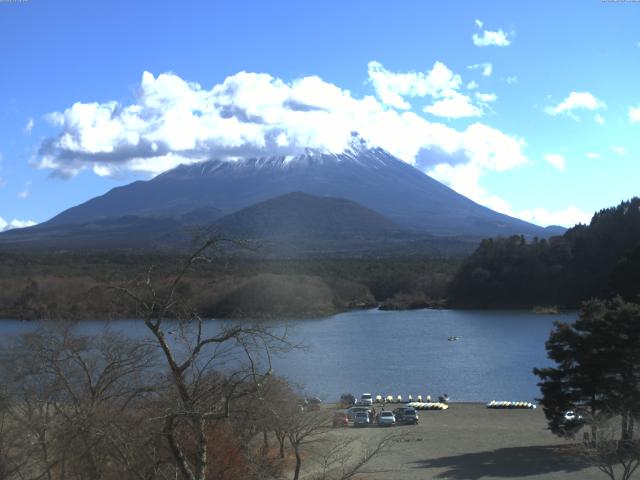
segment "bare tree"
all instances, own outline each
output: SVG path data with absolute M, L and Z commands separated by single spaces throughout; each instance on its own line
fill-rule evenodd
M 160 454 L 153 462 L 151 452 L 158 453 L 154 445 L 153 433 L 140 409 L 155 395 L 155 381 L 148 374 L 149 364 L 153 362 L 154 352 L 148 346 L 107 331 L 92 337 L 75 335 L 69 325 L 56 324 L 22 336 L 5 355 L 2 371 L 2 381 L 9 388 L 11 421 L 22 433 L 16 438 L 24 460 L 21 470 L 21 477 L 54 479 L 61 478 L 92 479 L 125 478 L 151 478 L 162 463 Z M 142 444 L 147 447 L 141 454 L 136 452 Z
M 11 405 L 4 391 L 0 390 L 0 480 L 7 480 L 13 477 L 13 475 L 21 470 L 24 459 L 20 454 L 19 435 L 12 421 L 10 411 Z
M 134 301 L 145 324 L 162 353 L 175 394 L 175 402 L 163 413 L 163 433 L 181 475 L 188 480 L 206 480 L 209 461 L 207 427 L 213 423 L 228 420 L 231 416 L 233 403 L 257 391 L 257 387 L 270 372 L 270 352 L 290 346 L 286 341 L 286 332 L 277 334 L 266 328 L 253 325 L 247 326 L 239 323 L 206 325 L 203 320 L 179 295 L 181 285 L 186 274 L 197 262 L 210 260 L 210 251 L 226 241 L 222 239 L 209 239 L 181 263 L 174 276 L 156 283 L 151 267 L 143 282 L 112 287 Z
M 331 426 L 330 419 L 330 412 L 324 411 L 304 411 L 301 407 L 300 410 L 289 417 L 286 430 L 288 439 L 294 452 L 296 460 L 293 479 L 298 480 L 302 464 L 302 449 L 313 444 L 321 441 L 326 432 L 330 430 Z
M 584 439 L 579 449 L 582 456 L 595 466 L 612 480 L 629 480 L 640 465 L 640 442 L 635 434 L 633 426 L 629 429 L 629 419 L 619 416 L 602 416 L 594 420 L 589 417 L 589 421 L 596 424 L 598 435 L 594 438 L 585 433 Z
M 352 478 L 359 474 L 364 473 L 363 470 L 373 459 L 389 452 L 391 445 L 402 435 L 396 433 L 385 435 L 374 443 L 365 444 L 359 454 L 355 450 L 352 439 L 345 439 L 339 440 L 332 438 L 325 440 L 325 446 L 312 459 L 319 464 L 321 470 L 314 478 L 314 480 L 347 480 Z
M 135 303 L 149 336 L 134 339 L 108 329 L 95 335 L 80 335 L 74 324 L 46 324 L 38 331 L 19 337 L 12 345 L 2 344 L 0 364 L 0 383 L 6 391 L 6 402 L 0 402 L 0 480 L 159 480 L 179 478 L 184 480 L 276 478 L 283 463 L 267 458 L 269 434 L 275 433 L 283 458 L 287 439 L 296 456 L 294 479 L 299 479 L 304 452 L 316 445 L 325 447 L 331 411 L 310 412 L 299 409 L 299 397 L 287 382 L 272 375 L 271 355 L 295 347 L 288 341 L 286 329 L 236 322 L 205 322 L 185 300 L 181 284 L 188 270 L 201 261 L 209 261 L 209 249 L 215 248 L 220 240 L 209 240 L 179 265 L 174 276 L 155 278 L 152 267 L 141 280 L 108 287 Z M 340 458 L 340 478 L 349 479 L 380 450 L 374 449 L 357 461 Z M 336 465 L 334 451 L 325 454 L 327 464 Z M 262 433 L 261 449 L 256 437 Z
M 263 448 L 268 448 L 268 432 L 273 433 L 278 444 L 279 458 L 285 458 L 285 446 L 287 439 L 288 430 L 291 425 L 291 417 L 299 412 L 300 396 L 291 386 L 288 382 L 281 378 L 274 376 L 269 376 L 263 383 L 258 393 L 259 399 L 258 406 L 255 411 L 258 415 L 258 421 L 263 433 Z

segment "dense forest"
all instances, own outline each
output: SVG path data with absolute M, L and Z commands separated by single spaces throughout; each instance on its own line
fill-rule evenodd
M 589 225 L 578 225 L 569 230 L 562 236 L 528 241 L 522 236 L 484 240 L 474 253 L 464 262 L 452 280 L 449 290 L 449 304 L 458 307 L 481 308 L 531 308 L 537 306 L 577 307 L 582 301 L 591 298 L 607 298 L 618 294 L 629 301 L 638 301 L 640 293 L 640 198 L 636 197 L 617 206 L 599 211 L 593 217 Z
M 442 304 L 448 284 L 461 261 L 456 259 L 274 259 L 234 257 L 223 251 L 223 257 L 208 259 L 195 265 L 183 282 L 179 294 L 195 311 L 206 317 L 230 317 L 321 316 L 355 308 L 365 308 L 381 305 L 387 308 L 417 308 Z M 41 318 L 130 318 L 138 315 L 132 302 L 118 294 L 114 287 L 145 281 L 148 275 L 160 282 L 174 272 L 183 258 L 176 256 L 107 254 L 83 255 L 47 255 L 0 253 L 0 318 L 36 319 Z

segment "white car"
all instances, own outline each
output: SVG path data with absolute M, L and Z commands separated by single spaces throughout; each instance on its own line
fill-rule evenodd
M 565 423 L 572 423 L 576 424 L 579 423 L 583 423 L 584 419 L 582 415 L 578 412 L 571 410 L 564 412 L 563 418 Z
M 373 405 L 373 401 L 372 394 L 370 393 L 363 393 L 359 402 L 358 402 L 360 405 L 371 406 Z
M 383 411 L 379 413 L 377 420 L 377 424 L 380 426 L 392 426 L 396 424 L 396 420 L 394 415 L 393 412 L 389 411 Z

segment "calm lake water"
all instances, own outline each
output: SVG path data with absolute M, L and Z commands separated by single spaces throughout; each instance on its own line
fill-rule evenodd
M 523 311 L 473 311 L 439 310 L 388 311 L 367 310 L 349 312 L 319 319 L 285 321 L 294 340 L 307 346 L 306 350 L 295 350 L 273 360 L 275 373 L 305 386 L 306 391 L 328 401 L 336 400 L 341 393 L 351 392 L 358 395 L 363 392 L 387 395 L 430 394 L 434 397 L 446 392 L 453 401 L 479 401 L 500 400 L 531 401 L 538 396 L 537 378 L 532 373 L 532 368 L 549 365 L 544 346 L 555 319 L 571 323 L 576 317 L 575 313 L 546 316 Z M 34 323 L 0 319 L 0 333 L 3 337 L 33 329 Z M 137 320 L 112 321 L 111 328 L 123 331 L 132 336 L 146 335 L 145 327 Z M 86 321 L 81 324 L 81 330 L 88 333 L 98 332 L 105 323 L 98 321 Z M 447 341 L 450 336 L 459 336 L 459 341 Z

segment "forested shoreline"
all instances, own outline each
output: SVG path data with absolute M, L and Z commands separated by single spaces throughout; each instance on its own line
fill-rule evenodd
M 322 316 L 353 309 L 381 306 L 394 309 L 442 306 L 448 284 L 461 260 L 449 259 L 416 260 L 398 259 L 366 260 L 362 259 L 276 260 L 237 258 L 215 258 L 195 265 L 185 278 L 178 295 L 203 317 L 234 318 L 257 318 Z M 181 261 L 181 257 L 142 255 L 40 255 L 1 254 L 0 259 L 0 318 L 33 319 L 96 319 L 133 318 L 139 315 L 133 302 L 119 295 L 115 287 L 145 280 L 148 275 L 160 282 L 173 273 Z
M 611 298 L 618 295 L 629 301 L 637 301 L 640 294 L 640 198 L 633 198 L 614 207 L 601 210 L 594 215 L 589 225 L 578 225 L 569 230 L 562 236 L 540 239 L 528 240 L 521 236 L 484 240 L 473 254 L 464 261 L 452 280 L 448 293 L 449 304 L 458 308 L 531 308 L 542 305 L 548 306 L 553 305 L 563 308 L 578 308 L 582 302 L 591 298 Z
M 590 298 L 612 298 L 617 295 L 628 301 L 637 301 L 640 296 L 640 198 L 633 199 L 596 213 L 589 225 L 577 225 L 563 235 L 544 239 L 516 236 L 485 239 L 468 258 L 411 258 L 267 259 L 258 257 L 229 255 L 229 251 L 195 266 L 185 278 L 179 294 L 199 314 L 206 317 L 235 318 L 257 318 L 322 316 L 359 308 L 407 309 L 418 308 L 513 308 L 530 309 L 541 306 L 574 309 Z M 171 274 L 184 258 L 179 256 L 140 254 L 52 254 L 0 253 L 0 317 L 24 319 L 87 318 L 129 318 L 137 316 L 136 308 L 126 299 L 116 297 L 115 287 L 152 276 L 159 280 Z

